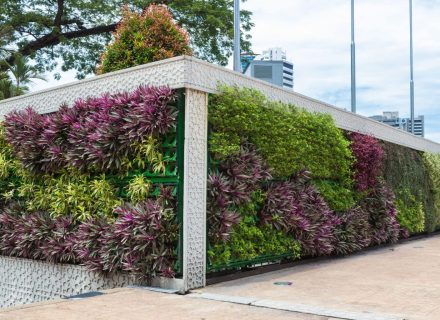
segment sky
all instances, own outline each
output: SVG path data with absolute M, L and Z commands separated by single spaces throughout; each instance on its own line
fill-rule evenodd
M 263 50 L 272 47 L 281 47 L 287 51 L 287 57 L 295 64 L 295 91 L 331 104 L 350 110 L 350 0 L 247 0 L 241 7 L 253 12 L 253 21 L 256 25 L 251 32 L 254 52 L 259 53 Z M 355 25 L 357 88 L 357 112 L 366 116 L 380 114 L 384 111 L 399 111 L 400 116 L 409 117 L 410 108 L 409 83 L 409 0 L 355 0 Z M 440 143 L 440 0 L 413 0 L 415 107 L 415 115 L 425 115 L 425 137 Z M 33 86 L 32 91 L 73 81 L 75 72 L 64 73 L 61 81 L 38 82 Z

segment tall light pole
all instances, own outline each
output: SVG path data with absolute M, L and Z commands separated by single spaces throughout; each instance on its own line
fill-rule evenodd
M 414 133 L 414 84 L 413 63 L 413 37 L 412 16 L 412 0 L 409 0 L 409 4 L 410 24 L 410 107 L 411 129 L 411 133 L 415 134 Z
M 234 46 L 233 65 L 234 71 L 241 72 L 241 55 L 240 34 L 240 27 L 241 23 L 240 14 L 240 0 L 234 0 Z
M 351 0 L 351 111 L 356 114 L 356 73 L 355 52 L 355 38 L 354 17 L 354 0 Z

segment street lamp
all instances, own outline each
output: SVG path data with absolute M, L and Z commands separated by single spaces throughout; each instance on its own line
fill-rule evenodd
M 351 0 L 351 111 L 356 114 L 356 74 L 355 53 L 355 39 L 354 18 L 354 0 Z
M 410 26 L 410 106 L 411 128 L 411 133 L 414 134 L 414 87 L 413 60 L 413 37 L 412 16 L 412 0 L 409 0 L 409 4 Z
M 241 56 L 240 35 L 240 26 L 241 22 L 240 15 L 240 0 L 234 0 L 234 53 L 233 58 L 234 56 L 233 65 L 234 71 L 241 72 Z

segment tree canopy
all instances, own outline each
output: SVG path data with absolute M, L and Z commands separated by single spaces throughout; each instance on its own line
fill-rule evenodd
M 195 55 L 208 61 L 215 62 L 225 65 L 232 51 L 233 39 L 233 0 L 136 0 L 127 2 L 127 0 L 2 0 L 0 14 L 0 53 L 8 62 L 12 62 L 14 56 L 11 50 L 35 60 L 36 66 L 39 70 L 53 71 L 57 65 L 58 61 L 62 60 L 61 70 L 66 71 L 72 69 L 77 70 L 77 78 L 83 78 L 86 74 L 94 72 L 100 56 L 106 46 L 111 39 L 111 34 L 116 28 L 121 18 L 121 10 L 124 5 L 128 4 L 132 10 L 142 10 L 152 3 L 165 4 L 169 7 L 176 21 L 189 32 Z M 249 36 L 248 32 L 253 25 L 250 19 L 251 13 L 247 11 L 241 11 L 243 32 L 244 30 L 242 49 L 250 50 Z M 5 64 L 0 70 L 5 70 Z

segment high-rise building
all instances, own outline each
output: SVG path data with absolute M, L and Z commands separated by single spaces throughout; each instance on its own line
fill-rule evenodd
M 370 118 L 386 124 L 403 130 L 411 133 L 411 118 L 400 118 L 398 112 L 396 111 L 391 112 L 387 111 L 380 115 L 371 116 Z M 414 134 L 418 136 L 424 137 L 424 116 L 422 115 L 414 118 Z
M 252 77 L 263 80 L 281 87 L 293 90 L 294 84 L 294 64 L 286 60 L 286 52 L 279 48 L 271 48 L 266 50 L 260 55 L 254 55 L 244 54 L 241 58 L 243 73 Z
M 421 116 L 415 117 L 414 120 L 414 134 L 418 136 L 424 137 L 424 117 L 422 114 Z M 403 126 L 405 131 L 411 132 L 411 119 L 409 118 L 404 118 L 403 121 Z

